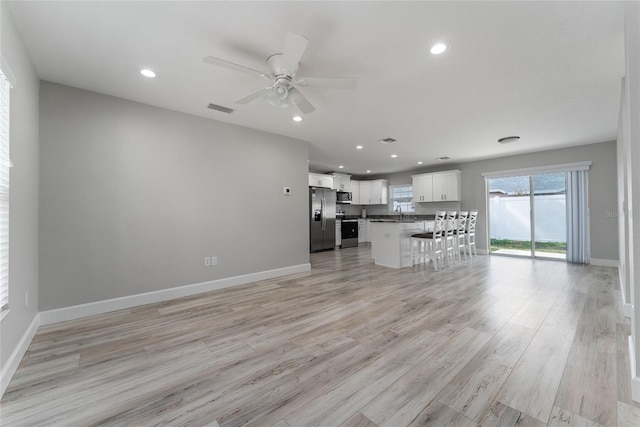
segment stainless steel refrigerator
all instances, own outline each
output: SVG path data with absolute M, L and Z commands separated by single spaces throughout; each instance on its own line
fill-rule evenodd
M 324 250 L 335 249 L 335 243 L 336 207 L 336 190 L 326 188 L 310 187 L 309 192 L 310 216 L 310 251 L 313 252 Z

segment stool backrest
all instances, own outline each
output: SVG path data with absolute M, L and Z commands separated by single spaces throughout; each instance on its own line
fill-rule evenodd
M 436 239 L 441 238 L 445 228 L 445 222 L 446 212 L 444 211 L 437 211 L 435 215 L 435 220 L 434 224 L 433 235 L 434 239 Z
M 468 215 L 468 211 L 460 211 L 458 215 L 458 222 L 456 230 L 457 235 L 458 234 L 464 234 L 466 231 L 467 221 Z
M 467 233 L 475 233 L 476 222 L 478 211 L 476 210 L 471 210 L 469 216 L 467 223 Z
M 448 211 L 446 214 L 445 226 L 444 235 L 448 237 L 448 236 L 452 236 L 455 229 L 456 211 Z

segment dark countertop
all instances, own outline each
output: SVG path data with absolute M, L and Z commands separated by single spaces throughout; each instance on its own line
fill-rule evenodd
M 361 218 L 360 216 L 356 215 L 346 215 L 343 217 L 336 217 L 340 220 L 345 219 L 345 220 L 352 219 L 367 219 L 377 221 L 396 221 L 400 222 L 400 215 L 369 215 L 365 218 Z M 410 222 L 431 220 L 435 220 L 435 215 L 431 214 L 425 215 L 412 215 L 408 214 L 402 216 L 402 222 Z

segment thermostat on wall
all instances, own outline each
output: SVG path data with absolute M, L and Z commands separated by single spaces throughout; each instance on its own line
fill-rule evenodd
M 283 194 L 286 195 L 291 195 L 291 187 L 283 187 Z

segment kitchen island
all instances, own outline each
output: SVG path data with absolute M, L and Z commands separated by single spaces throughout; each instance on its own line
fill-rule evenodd
M 412 265 L 411 254 L 411 235 L 427 231 L 433 227 L 433 221 L 397 220 L 371 220 L 371 227 L 372 232 L 371 241 L 371 251 L 375 264 L 395 268 L 407 267 Z

